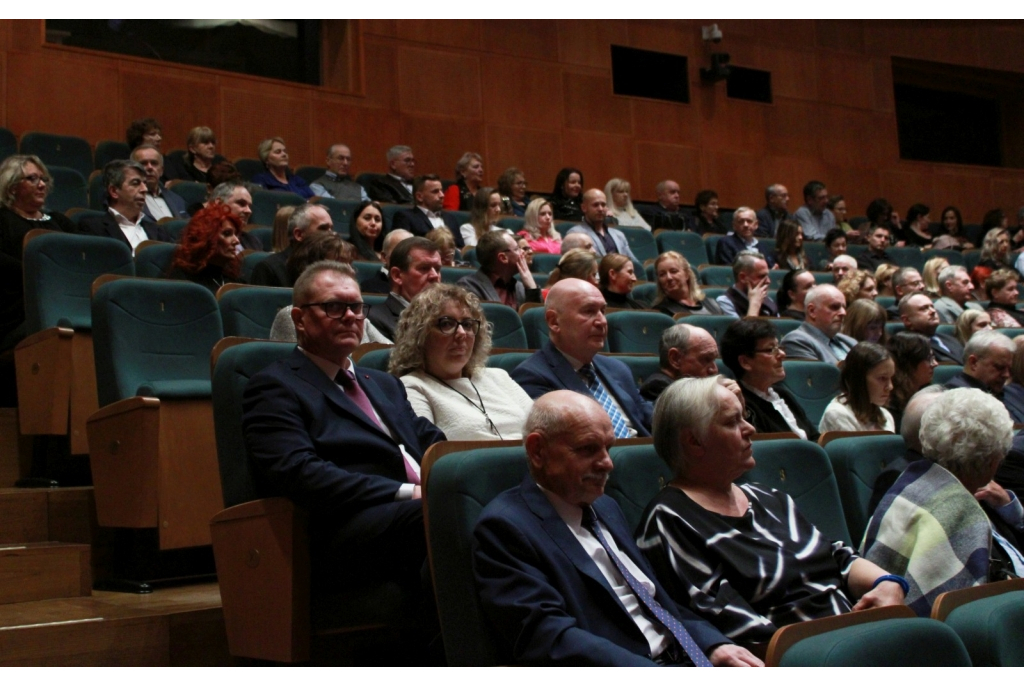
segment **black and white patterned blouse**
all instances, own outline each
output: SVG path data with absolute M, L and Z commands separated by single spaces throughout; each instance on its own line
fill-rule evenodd
M 852 605 L 848 598 L 847 577 L 851 565 L 858 557 L 853 549 L 841 542 L 831 542 L 800 515 L 792 498 L 781 492 L 755 484 L 739 485 L 749 500 L 749 508 L 742 517 L 729 517 L 705 509 L 675 487 L 665 487 L 646 508 L 637 543 L 652 564 L 659 579 L 676 602 L 699 613 L 730 638 L 743 643 L 768 642 L 776 629 L 792 623 L 850 612 Z

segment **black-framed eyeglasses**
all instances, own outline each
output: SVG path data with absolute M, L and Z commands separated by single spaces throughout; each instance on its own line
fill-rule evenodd
M 434 325 L 438 331 L 445 335 L 449 335 L 454 334 L 456 328 L 461 327 L 464 332 L 471 335 L 475 335 L 479 332 L 482 322 L 476 319 L 466 319 L 458 320 L 452 317 L 445 316 L 439 318 Z
M 757 349 L 753 350 L 754 355 L 758 353 L 772 355 L 773 356 L 778 354 L 782 348 L 780 344 L 776 343 L 776 344 L 769 348 Z
M 351 311 L 354 317 L 358 319 L 366 319 L 371 305 L 361 302 L 328 301 L 328 302 L 311 303 L 300 305 L 300 308 L 319 307 L 329 319 L 340 319 L 344 317 L 347 311 Z

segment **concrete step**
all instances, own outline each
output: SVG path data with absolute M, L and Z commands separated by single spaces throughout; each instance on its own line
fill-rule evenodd
M 92 577 L 90 563 L 90 549 L 89 545 L 46 542 L 0 545 L 0 604 L 5 604 L 71 597 L 84 597 L 91 595 Z

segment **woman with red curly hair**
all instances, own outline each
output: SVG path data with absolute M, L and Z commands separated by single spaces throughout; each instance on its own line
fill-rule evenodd
M 232 282 L 242 282 L 240 275 L 241 260 L 238 249 L 242 223 L 225 204 L 215 203 L 197 212 L 184 229 L 167 278 L 192 281 L 206 287 L 215 294 L 221 285 Z

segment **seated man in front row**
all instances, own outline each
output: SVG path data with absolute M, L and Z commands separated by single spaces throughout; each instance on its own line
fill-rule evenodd
M 594 400 L 570 391 L 557 391 L 541 397 L 534 405 L 524 428 L 529 473 L 520 485 L 498 496 L 483 510 L 474 531 L 473 564 L 483 610 L 498 640 L 502 658 L 521 664 L 650 666 L 660 664 L 759 666 L 764 665 L 744 648 L 738 647 L 707 622 L 671 601 L 634 542 L 618 504 L 602 494 L 613 464 L 608 451 L 615 439 L 608 415 Z
M 314 581 L 337 589 L 350 589 L 363 583 L 393 580 L 420 598 L 429 590 L 423 586 L 426 552 L 418 464 L 429 445 L 446 439 L 443 433 L 427 420 L 414 415 L 401 381 L 386 373 L 355 367 L 349 355 L 361 342 L 366 311 L 353 269 L 347 265 L 323 260 L 309 267 L 294 284 L 292 315 L 299 348 L 252 377 L 243 394 L 243 426 L 247 451 L 256 473 L 261 496 L 284 496 L 310 511 L 310 537 Z

